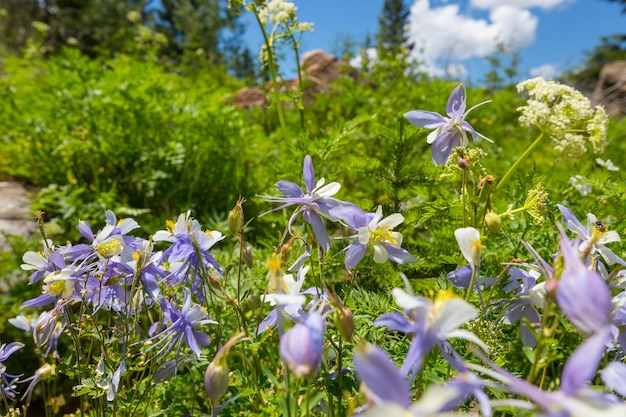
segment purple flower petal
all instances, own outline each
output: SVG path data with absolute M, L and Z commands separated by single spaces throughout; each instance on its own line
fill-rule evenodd
M 612 362 L 601 371 L 601 377 L 603 382 L 609 387 L 615 391 L 622 396 L 626 396 L 626 364 L 622 362 Z
M 460 146 L 459 134 L 458 131 L 448 131 L 444 132 L 436 138 L 432 145 L 432 157 L 433 163 L 437 166 L 446 163 L 452 151 L 455 147 Z
M 450 272 L 447 276 L 448 281 L 456 288 L 464 289 L 468 289 L 471 281 L 472 269 L 468 264 L 458 269 Z
M 319 214 L 316 213 L 309 210 L 303 211 L 303 217 L 311 226 L 316 239 L 321 248 L 325 251 L 328 251 L 330 247 L 330 239 L 328 235 L 323 221 Z
M 463 84 L 459 84 L 452 92 L 448 100 L 446 107 L 446 111 L 448 116 L 452 117 L 456 115 L 461 115 L 465 112 L 466 106 L 466 93 L 465 88 Z
M 312 193 L 316 186 L 316 183 L 314 173 L 314 169 L 310 155 L 306 155 L 304 160 L 303 167 L 303 175 L 306 188 L 308 194 Z
M 413 327 L 404 315 L 398 312 L 384 314 L 384 315 L 375 320 L 374 325 L 377 327 L 384 326 L 391 330 L 406 333 L 413 331 Z
M 284 180 L 280 180 L 275 184 L 276 188 L 285 196 L 289 198 L 303 198 L 304 194 L 301 188 L 296 184 L 292 182 Z
M 81 235 L 91 242 L 95 239 L 95 237 L 89 223 L 88 223 L 84 221 L 79 221 L 78 225 L 78 229 Z
M 409 386 L 406 380 L 400 373 L 395 365 L 387 354 L 381 348 L 371 345 L 367 345 L 355 353 L 353 361 L 356 369 L 356 373 L 360 381 L 366 385 L 368 390 L 375 396 L 374 402 L 380 404 L 387 402 L 397 404 L 406 409 L 410 403 Z
M 557 204 L 557 206 L 561 213 L 566 227 L 570 230 L 574 231 L 575 233 L 580 234 L 587 235 L 586 227 L 582 225 L 571 210 L 563 205 Z
M 388 257 L 391 261 L 401 264 L 411 263 L 418 262 L 416 258 L 406 250 L 398 246 L 387 244 L 383 244 L 383 245 L 387 251 Z
M 607 342 L 610 336 L 610 328 L 606 327 L 581 344 L 574 352 L 567 361 L 562 371 L 560 391 L 569 396 L 574 396 L 579 389 L 592 379 L 596 372 L 601 359 L 603 357 Z
M 19 342 L 12 342 L 4 346 L 0 346 L 0 362 L 3 362 L 7 360 L 12 354 L 23 347 L 24 347 L 24 344 Z
M 444 125 L 447 123 L 447 119 L 438 113 L 429 111 L 418 110 L 414 110 L 408 112 L 403 115 L 410 123 L 419 127 L 430 129 L 435 129 Z
M 610 290 L 602 278 L 594 271 L 588 270 L 582 262 L 562 230 L 560 229 L 561 252 L 564 258 L 564 269 L 557 290 L 557 301 L 559 306 L 571 322 L 584 333 L 591 334 L 611 324 L 611 313 L 612 307 Z
M 349 270 L 355 267 L 360 261 L 363 257 L 367 249 L 367 245 L 360 244 L 357 240 L 348 246 L 345 257 L 345 267 Z

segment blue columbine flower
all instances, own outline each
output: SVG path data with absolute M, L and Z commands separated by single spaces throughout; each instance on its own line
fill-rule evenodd
M 455 297 L 451 291 L 441 291 L 434 303 L 424 297 L 414 296 L 399 288 L 393 288 L 392 293 L 397 304 L 405 310 L 406 315 L 396 312 L 383 315 L 374 322 L 374 326 L 384 326 L 389 329 L 413 335 L 407 356 L 400 371 L 412 380 L 423 365 L 425 357 L 436 345 L 441 349 L 454 350 L 447 340 L 453 338 L 463 338 L 475 344 L 485 351 L 489 351 L 487 347 L 475 334 L 459 328 L 465 323 L 477 317 L 478 313 L 474 307 L 460 298 Z
M 600 254 L 608 265 L 619 263 L 626 266 L 626 262 L 605 246 L 605 244 L 621 241 L 619 234 L 615 231 L 608 231 L 604 225 L 598 220 L 596 216 L 590 213 L 587 214 L 587 227 L 585 228 L 570 209 L 562 205 L 556 204 L 561 213 L 566 226 L 570 231 L 574 232 L 581 241 L 578 247 L 579 251 L 593 256 L 596 252 Z M 602 271 L 601 267 L 597 270 Z
M 7 373 L 5 365 L 3 364 L 11 355 L 24 346 L 24 344 L 19 342 L 12 342 L 8 344 L 0 344 L 0 397 L 4 397 L 12 400 L 16 397 L 17 393 L 15 390 L 15 384 L 19 376 Z
M 404 217 L 400 213 L 395 213 L 387 217 L 383 218 L 381 205 L 375 213 L 363 213 L 351 216 L 347 221 L 348 225 L 352 228 L 357 231 L 356 239 L 352 244 L 348 246 L 345 258 L 345 266 L 349 270 L 355 267 L 365 254 L 368 247 L 371 244 L 374 250 L 373 260 L 378 263 L 382 263 L 390 259 L 395 262 L 400 264 L 416 262 L 416 258 L 407 251 L 400 247 L 402 243 L 402 234 L 398 232 L 394 232 L 393 228 L 404 221 Z
M 220 231 L 203 231 L 199 222 L 190 216 L 190 210 L 180 215 L 175 223 L 170 220 L 166 222 L 167 230 L 161 230 L 156 232 L 153 237 L 154 242 L 163 241 L 170 242 L 171 246 L 164 251 L 161 258 L 161 262 L 168 262 L 171 273 L 166 279 L 169 285 L 174 286 L 191 278 L 191 293 L 198 293 L 199 301 L 204 302 L 204 294 L 202 285 L 204 282 L 202 273 L 205 272 L 212 276 L 214 272 L 220 277 L 223 271 L 219 264 L 209 252 L 211 248 L 225 237 Z
M 477 137 L 490 141 L 487 137 L 475 131 L 473 127 L 465 120 L 468 114 L 475 108 L 491 101 L 486 101 L 478 104 L 466 111 L 466 92 L 463 84 L 459 84 L 453 91 L 448 100 L 446 108 L 446 112 L 449 117 L 446 117 L 434 112 L 421 110 L 415 110 L 405 113 L 404 117 L 412 124 L 420 127 L 435 130 L 428 135 L 427 139 L 427 143 L 432 145 L 432 159 L 435 165 L 441 165 L 447 161 L 454 148 L 459 147 L 465 147 L 469 143 L 467 133 L 469 132 L 473 139 L 477 141 Z
M 304 160 L 303 172 L 306 194 L 298 184 L 283 180 L 279 181 L 274 185 L 285 197 L 265 196 L 259 196 L 269 202 L 282 203 L 280 206 L 270 211 L 279 210 L 294 205 L 299 206 L 289 219 L 287 230 L 289 231 L 291 226 L 297 217 L 301 214 L 306 222 L 310 224 L 316 239 L 321 248 L 326 251 L 330 248 L 330 239 L 324 225 L 322 216 L 334 222 L 342 219 L 352 211 L 361 209 L 352 204 L 338 200 L 332 197 L 340 190 L 341 186 L 337 181 L 326 184 L 324 178 L 316 181 L 311 157 L 307 155 Z
M 199 357 L 201 353 L 200 346 L 205 346 L 209 344 L 210 340 L 209 336 L 205 333 L 197 329 L 197 327 L 208 324 L 217 324 L 216 321 L 209 319 L 208 314 L 198 304 L 192 303 L 190 290 L 185 289 L 183 294 L 184 302 L 182 309 L 179 310 L 177 306 L 164 298 L 158 300 L 163 312 L 165 323 L 169 323 L 167 327 L 151 338 L 151 340 L 158 340 L 152 345 L 146 351 L 161 347 L 155 356 L 164 356 L 175 347 L 177 357 L 184 341 L 191 350 Z
M 371 403 L 373 407 L 363 407 L 367 410 L 357 410 L 358 415 L 397 417 L 395 416 L 418 417 L 449 415 L 442 412 L 448 409 L 449 404 L 465 395 L 467 388 L 459 384 L 454 385 L 432 386 L 428 388 L 417 402 L 411 404 L 410 383 L 396 366 L 386 352 L 377 346 L 371 345 L 361 345 L 355 354 L 353 360 L 357 375 L 362 384 L 362 388 L 367 398 Z

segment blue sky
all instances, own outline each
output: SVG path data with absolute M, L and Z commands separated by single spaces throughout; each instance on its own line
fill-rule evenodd
M 519 68 L 522 78 L 538 75 L 549 77 L 565 69 L 571 69 L 582 62 L 585 50 L 590 50 L 599 43 L 600 36 L 626 32 L 626 18 L 618 4 L 602 0 L 404 0 L 411 9 L 409 31 L 415 43 L 421 46 L 422 52 L 419 58 L 427 63 L 425 69 L 433 74 L 442 75 L 447 74 L 464 81 L 480 81 L 488 66 L 483 56 L 493 54 L 497 39 L 519 51 L 521 60 Z M 314 32 L 304 34 L 301 47 L 302 52 L 320 48 L 332 53 L 339 38 L 349 36 L 360 43 L 368 33 L 373 37 L 378 30 L 378 16 L 382 10 L 383 0 L 294 0 L 299 21 L 314 22 Z M 257 51 L 262 42 L 260 32 L 249 15 L 243 18 L 248 24 L 245 38 L 251 49 Z M 293 66 L 286 64 L 287 72 Z

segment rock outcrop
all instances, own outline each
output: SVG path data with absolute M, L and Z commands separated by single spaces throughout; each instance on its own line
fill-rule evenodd
M 606 109 L 608 114 L 612 116 L 621 116 L 626 115 L 626 61 L 615 61 L 607 64 L 601 70 L 597 84 L 593 94 L 593 99 L 594 103 L 603 105 Z
M 328 92 L 328 87 L 331 81 L 343 75 L 347 75 L 353 78 L 357 78 L 357 71 L 348 64 L 327 53 L 322 50 L 314 50 L 303 54 L 301 58 L 301 66 L 303 81 L 303 101 L 306 106 L 312 103 L 316 94 Z M 267 97 L 268 91 L 271 91 L 271 83 L 265 89 L 258 87 L 248 87 L 241 90 L 232 98 L 233 103 L 240 108 L 246 109 L 263 105 L 268 102 Z M 282 82 L 280 87 L 283 91 L 297 88 L 298 79 L 289 79 Z
M 7 244 L 6 235 L 15 235 L 23 237 L 29 237 L 36 231 L 36 223 L 30 211 L 30 205 L 27 196 L 26 190 L 22 184 L 16 182 L 0 181 L 0 251 L 12 250 Z

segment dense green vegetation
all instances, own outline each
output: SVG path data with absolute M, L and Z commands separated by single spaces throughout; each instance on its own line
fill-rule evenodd
M 142 227 L 131 234 L 147 238 L 188 210 L 207 229 L 230 235 L 210 252 L 224 269 L 224 279 L 211 290 L 218 300 L 204 309 L 221 324 L 210 335 L 221 344 L 243 329 L 251 338 L 228 358 L 232 375 L 225 401 L 241 395 L 224 409 L 221 415 L 309 415 L 326 415 L 335 400 L 335 415 L 343 415 L 362 404 L 358 378 L 351 372 L 337 379 L 327 379 L 350 361 L 358 340 L 382 345 L 399 364 L 406 355 L 408 340 L 372 323 L 383 313 L 397 310 L 390 289 L 403 286 L 402 272 L 417 295 L 433 298 L 436 293 L 454 289 L 445 276 L 466 263 L 453 233 L 461 227 L 474 226 L 482 233 L 482 277 L 505 276 L 507 262 L 534 262 L 522 240 L 533 246 L 548 262 L 559 249 L 556 224 L 564 222 L 556 204 L 569 206 L 583 223 L 586 213 L 594 213 L 611 231 L 625 232 L 626 120 L 610 120 L 604 155 L 595 155 L 591 146 L 576 159 L 558 150 L 547 136 L 534 143 L 541 130 L 519 124 L 520 109 L 529 97 L 510 84 L 498 89 L 467 85 L 467 108 L 490 99 L 468 115 L 467 122 L 494 142 L 474 141 L 457 162 L 435 167 L 426 138 L 430 130 L 411 125 L 402 114 L 417 109 L 444 113 L 450 92 L 460 84 L 453 80 L 432 79 L 416 72 L 405 60 L 403 41 L 388 25 L 401 25 L 407 14 L 397 2 L 387 1 L 380 27 L 388 30 L 395 54 L 387 54 L 352 77 L 346 75 L 333 80 L 326 91 L 304 106 L 301 88 L 307 88 L 306 80 L 292 91 L 279 91 L 280 69 L 271 53 L 265 64 L 266 86 L 270 105 L 242 110 L 233 104 L 233 97 L 254 75 L 230 66 L 247 58 L 244 48 L 228 48 L 220 40 L 223 27 L 237 32 L 235 13 L 210 17 L 207 9 L 202 24 L 185 20 L 185 10 L 199 7 L 190 1 L 167 1 L 160 17 L 170 25 L 152 27 L 145 15 L 140 22 L 128 18 L 128 13 L 143 11 L 141 2 L 111 2 L 124 25 L 112 27 L 101 44 L 92 34 L 81 33 L 74 47 L 52 19 L 35 25 L 26 40 L 8 36 L 0 62 L 0 178 L 15 180 L 34 186 L 33 209 L 45 212 L 41 222 L 55 245 L 88 243 L 76 228 L 80 221 L 88 222 L 95 232 L 102 228 L 105 209 L 137 220 Z M 277 257 L 281 257 L 283 270 L 296 259 L 300 240 L 311 245 L 313 258 L 310 284 L 322 286 L 338 296 L 354 314 L 354 337 L 346 337 L 339 318 L 329 330 L 321 376 L 286 386 L 278 345 L 277 329 L 253 338 L 255 327 L 269 310 L 258 299 L 271 286 Z M 336 198 L 356 204 L 366 212 L 402 213 L 405 222 L 393 229 L 403 234 L 402 246 L 418 260 L 409 264 L 375 263 L 368 255 L 356 269 L 346 270 L 343 251 L 352 232 L 345 224 L 326 222 L 332 240 L 327 253 L 317 247 L 306 223 L 297 220 L 291 232 L 299 238 L 285 246 L 281 240 L 292 208 L 264 214 L 277 206 L 258 196 L 279 195 L 273 185 L 280 180 L 303 184 L 302 164 L 306 154 L 311 156 L 317 177 L 343 185 Z M 130 416 L 139 404 L 147 415 L 207 415 L 214 410 L 202 391 L 202 374 L 219 349 L 217 342 L 206 347 L 200 358 L 183 357 L 179 375 L 142 397 L 154 383 L 146 374 L 145 356 L 131 358 L 122 379 L 131 387 L 120 400 L 120 412 Z M 520 345 L 518 324 L 502 324 L 493 305 L 492 321 L 467 324 L 492 350 L 491 360 L 518 375 L 532 375 L 544 389 L 558 389 L 564 362 L 584 337 L 566 320 L 538 352 Z M 32 415 L 40 408 L 52 415 L 74 412 L 89 397 L 102 407 L 92 415 L 106 415 L 107 403 L 96 382 L 80 378 L 95 372 L 97 363 L 76 362 L 78 350 L 69 337 L 59 342 L 58 375 L 35 390 Z M 18 371 L 30 375 L 38 368 L 39 353 L 30 337 L 6 322 L 24 311 L 19 304 L 42 293 L 41 283 L 29 287 L 26 271 L 19 271 L 23 251 L 41 250 L 40 235 L 26 241 L 13 239 L 14 252 L 1 254 L 0 280 L 11 283 L 9 291 L 0 295 L 0 343 L 19 339 L 28 345 L 4 364 L 12 370 L 21 362 L 33 364 Z M 419 394 L 428 384 L 440 384 L 450 376 L 451 369 L 435 351 L 414 386 Z M 532 152 L 515 170 L 502 188 L 495 187 L 522 154 L 537 143 Z M 294 21 L 285 31 L 287 47 L 299 53 Z M 242 197 L 246 232 L 231 223 Z M 88 334 L 90 348 L 101 342 L 102 320 Z M 527 202 L 539 190 L 549 197 L 536 207 Z M 70 404 L 58 407 L 43 401 L 61 396 Z M 472 356 L 468 344 L 454 342 L 461 355 Z M 505 293 L 501 282 L 489 296 L 496 300 Z M 199 43 L 208 32 L 215 35 L 209 46 Z M 608 170 L 602 161 L 610 159 L 621 171 Z M 0 9 L 11 10 L 15 2 L 0 0 Z M 489 212 L 502 215 L 497 222 L 484 220 Z M 77 400 L 69 391 L 80 381 Z M 616 242 L 611 247 L 620 257 L 624 252 Z M 79 16 L 88 18 L 94 10 L 87 7 Z M 27 16 L 12 23 L 29 26 Z M 477 306 L 482 302 L 475 293 L 470 300 Z M 94 8 L 102 2 L 84 2 Z

